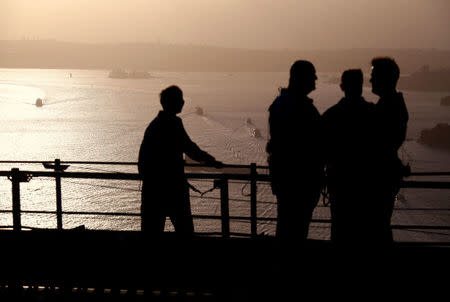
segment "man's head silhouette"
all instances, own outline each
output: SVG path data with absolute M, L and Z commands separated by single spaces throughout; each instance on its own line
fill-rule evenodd
M 316 72 L 314 66 L 311 62 L 303 60 L 298 60 L 291 66 L 290 73 L 289 85 L 288 89 L 302 95 L 308 95 L 311 91 L 315 90 L 315 82 L 317 79 Z
M 371 77 L 370 81 L 372 84 L 372 92 L 377 95 L 382 96 L 388 94 L 394 93 L 396 91 L 396 87 L 400 74 L 400 70 L 396 62 L 392 58 L 386 57 L 379 57 L 372 60 L 372 66 Z
M 182 91 L 178 86 L 172 85 L 161 91 L 160 96 L 160 102 L 162 106 L 164 111 L 173 114 L 177 114 L 181 112 L 184 105 L 183 93 Z
M 342 74 L 340 87 L 344 92 L 346 97 L 353 98 L 357 98 L 361 96 L 362 95 L 363 77 L 362 71 L 359 69 L 349 69 L 351 70 L 347 70 Z

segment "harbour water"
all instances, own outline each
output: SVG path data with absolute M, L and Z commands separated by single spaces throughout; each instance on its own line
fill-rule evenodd
M 0 69 L 0 160 L 30 160 L 49 161 L 59 158 L 64 161 L 137 161 L 138 150 L 146 127 L 160 109 L 159 92 L 168 85 L 177 84 L 184 92 L 186 104 L 181 116 L 187 131 L 198 145 L 225 163 L 266 165 L 265 145 L 267 140 L 267 108 L 276 96 L 279 88 L 287 84 L 288 73 L 222 73 L 200 72 L 169 72 L 151 71 L 150 79 L 108 79 L 109 70 Z M 407 140 L 401 150 L 402 159 L 410 164 L 414 172 L 437 171 L 450 171 L 450 153 L 421 145 L 416 141 L 422 129 L 431 128 L 438 123 L 450 123 L 450 109 L 439 105 L 446 92 L 423 92 L 403 91 L 410 115 Z M 135 181 L 95 181 L 75 179 L 62 179 L 63 211 L 86 211 L 140 213 L 140 183 Z M 402 189 L 393 218 L 392 224 L 435 225 L 449 226 L 450 222 L 449 192 L 444 190 Z M 37 178 L 21 185 L 22 210 L 55 210 L 55 192 L 54 179 Z M 69 228 L 84 225 L 88 228 L 137 230 L 140 226 L 139 217 L 121 217 L 74 215 L 63 215 L 64 228 Z M 310 96 L 321 113 L 343 97 L 338 85 L 327 82 L 338 74 L 318 73 L 317 89 Z M 235 182 L 230 185 L 230 215 L 248 216 L 250 211 L 248 192 L 250 187 L 244 182 Z M 219 195 L 217 190 L 202 196 L 192 191 L 191 201 L 194 214 L 220 215 Z M 417 230 L 395 230 L 395 240 L 414 241 L 450 241 L 449 231 Z M 258 187 L 258 217 L 276 217 L 276 203 L 268 184 L 260 183 Z M 56 220 L 54 214 L 23 214 L 22 225 L 33 227 L 56 227 Z M 72 165 L 68 171 L 137 172 L 136 167 Z M 0 180 L 0 210 L 11 210 L 11 182 L 5 178 Z M 220 221 L 196 220 L 195 227 L 198 232 L 220 231 Z M 329 227 L 319 223 L 311 225 L 310 238 L 329 239 Z M 13 167 L 31 170 L 44 170 L 43 165 L 1 164 L 0 170 L 9 170 Z M 231 232 L 249 232 L 250 224 L 246 221 L 234 221 L 231 225 Z M 260 222 L 257 232 L 273 234 L 275 225 L 270 222 Z M 320 202 L 315 213 L 315 218 L 329 218 L 329 209 Z M 213 186 L 211 181 L 192 181 L 202 192 Z M 0 226 L 12 225 L 11 213 L 1 213 Z M 366 87 L 363 94 L 368 101 L 376 102 L 377 98 Z M 43 99 L 43 107 L 34 106 L 37 98 Z M 442 177 L 422 178 L 428 180 L 450 180 Z M 203 114 L 196 113 L 196 107 L 203 108 Z M 172 226 L 168 224 L 166 229 L 171 230 Z M 255 135 L 256 128 L 261 135 Z

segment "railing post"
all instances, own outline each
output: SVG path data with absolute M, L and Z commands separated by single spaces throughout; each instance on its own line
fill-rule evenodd
M 57 228 L 58 230 L 62 230 L 63 226 L 62 215 L 62 204 L 61 183 L 61 177 L 58 175 L 55 176 L 56 188 L 56 204 L 57 224 Z M 56 173 L 62 172 L 62 171 L 60 163 L 60 159 L 55 159 L 55 166 L 54 168 Z
M 250 168 L 251 169 L 250 174 L 251 179 L 250 180 L 251 194 L 250 198 L 251 224 L 251 233 L 252 237 L 256 237 L 257 235 L 257 182 L 256 184 L 257 174 L 256 165 L 255 163 L 251 163 Z
M 221 206 L 222 231 L 222 236 L 227 239 L 230 235 L 230 226 L 229 205 L 229 200 L 228 183 L 228 179 L 224 178 L 219 179 L 220 184 Z
M 18 168 L 12 168 L 11 171 L 12 193 L 12 200 L 13 222 L 13 230 L 16 231 L 20 231 L 21 229 L 21 219 L 20 198 L 20 180 L 19 173 L 20 173 Z
M 21 173 L 18 168 L 11 168 L 11 175 L 10 179 L 12 183 L 12 201 L 13 223 L 13 231 L 20 231 L 22 226 L 21 225 L 21 216 L 20 193 L 20 182 L 29 182 L 29 177 L 25 174 Z
M 53 169 L 55 173 L 56 193 L 56 206 L 57 224 L 57 228 L 58 230 L 62 230 L 63 225 L 62 218 L 62 209 L 61 178 L 60 173 L 61 173 L 70 166 L 68 165 L 61 165 L 61 163 L 60 159 L 55 159 L 54 164 L 48 163 L 50 162 L 45 162 L 43 163 L 45 168 L 49 169 Z

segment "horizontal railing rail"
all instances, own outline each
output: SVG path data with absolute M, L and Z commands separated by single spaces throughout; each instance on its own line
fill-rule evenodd
M 60 160 L 59 162 L 62 164 L 77 165 L 77 164 L 86 165 L 106 165 L 129 166 L 137 166 L 139 162 L 121 161 L 64 161 Z M 57 160 L 53 161 L 39 161 L 35 160 L 31 161 L 15 160 L 0 160 L 0 164 L 39 164 L 50 163 L 54 164 Z M 450 171 L 434 171 L 432 172 L 411 172 L 410 176 L 450 176 Z M 224 168 L 243 168 L 250 169 L 252 165 L 244 164 L 224 164 Z M 186 162 L 184 166 L 191 167 L 205 167 L 205 164 L 196 163 L 192 163 Z M 270 168 L 266 165 L 256 165 L 256 169 L 267 169 Z
M 22 231 L 21 214 L 52 214 L 57 216 L 57 229 L 63 229 L 62 215 L 128 216 L 139 217 L 141 213 L 72 211 L 63 211 L 62 204 L 61 178 L 120 180 L 138 181 L 142 179 L 138 173 L 112 172 L 72 172 L 64 171 L 68 165 L 128 165 L 132 166 L 138 164 L 134 162 L 78 161 L 61 161 L 57 159 L 53 161 L 0 161 L 0 164 L 43 164 L 54 171 L 37 171 L 13 169 L 0 172 L 0 177 L 8 177 L 12 183 L 12 210 L 0 210 L 0 213 L 13 213 L 13 230 Z M 212 172 L 186 173 L 187 179 L 202 180 L 214 180 L 215 184 L 220 191 L 221 215 L 193 215 L 193 219 L 212 219 L 221 220 L 222 232 L 214 232 L 210 234 L 221 234 L 224 238 L 233 235 L 247 235 L 230 231 L 230 220 L 250 221 L 250 236 L 257 237 L 257 223 L 265 221 L 276 221 L 276 217 L 257 217 L 257 182 L 270 182 L 270 177 L 268 173 L 258 173 L 258 169 L 267 169 L 267 166 L 259 166 L 253 163 L 249 165 L 225 165 L 224 168 L 243 168 L 248 169 L 248 173 L 228 173 Z M 21 210 L 20 199 L 20 183 L 29 181 L 33 178 L 42 178 L 54 178 L 56 183 L 56 211 L 32 210 Z M 245 216 L 230 215 L 228 186 L 230 181 L 245 181 L 250 183 L 250 216 Z M 450 189 L 450 182 L 442 181 L 415 181 L 403 181 L 402 187 L 409 188 L 444 189 Z M 450 226 L 410 225 L 392 225 L 393 229 L 410 229 L 449 230 Z M 450 172 L 419 172 L 410 174 L 414 176 L 450 176 Z M 331 219 L 313 219 L 312 223 L 330 223 Z M 189 167 L 207 167 L 200 164 L 185 164 Z
M 128 166 L 137 166 L 139 162 L 116 161 L 118 162 L 108 161 L 61 161 L 60 159 L 59 163 L 61 164 L 78 165 L 76 164 L 89 165 L 107 165 Z M 50 163 L 54 165 L 55 161 L 37 161 L 35 160 L 31 161 L 9 160 L 0 160 L 0 164 L 39 164 Z M 224 164 L 223 167 L 226 168 L 241 168 L 250 169 L 252 165 L 238 164 Z M 205 167 L 205 164 L 185 162 L 185 166 L 190 167 Z M 267 169 L 270 167 L 263 165 L 258 165 L 254 164 L 257 169 Z M 447 174 L 450 175 L 450 172 Z

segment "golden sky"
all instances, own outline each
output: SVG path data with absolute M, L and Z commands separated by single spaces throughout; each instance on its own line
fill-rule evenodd
M 63 41 L 102 42 L 154 42 L 211 45 L 244 48 L 295 48 L 299 49 L 360 48 L 427 48 L 450 49 L 450 0 L 247 0 L 0 0 L 0 40 L 41 39 L 54 39 Z

